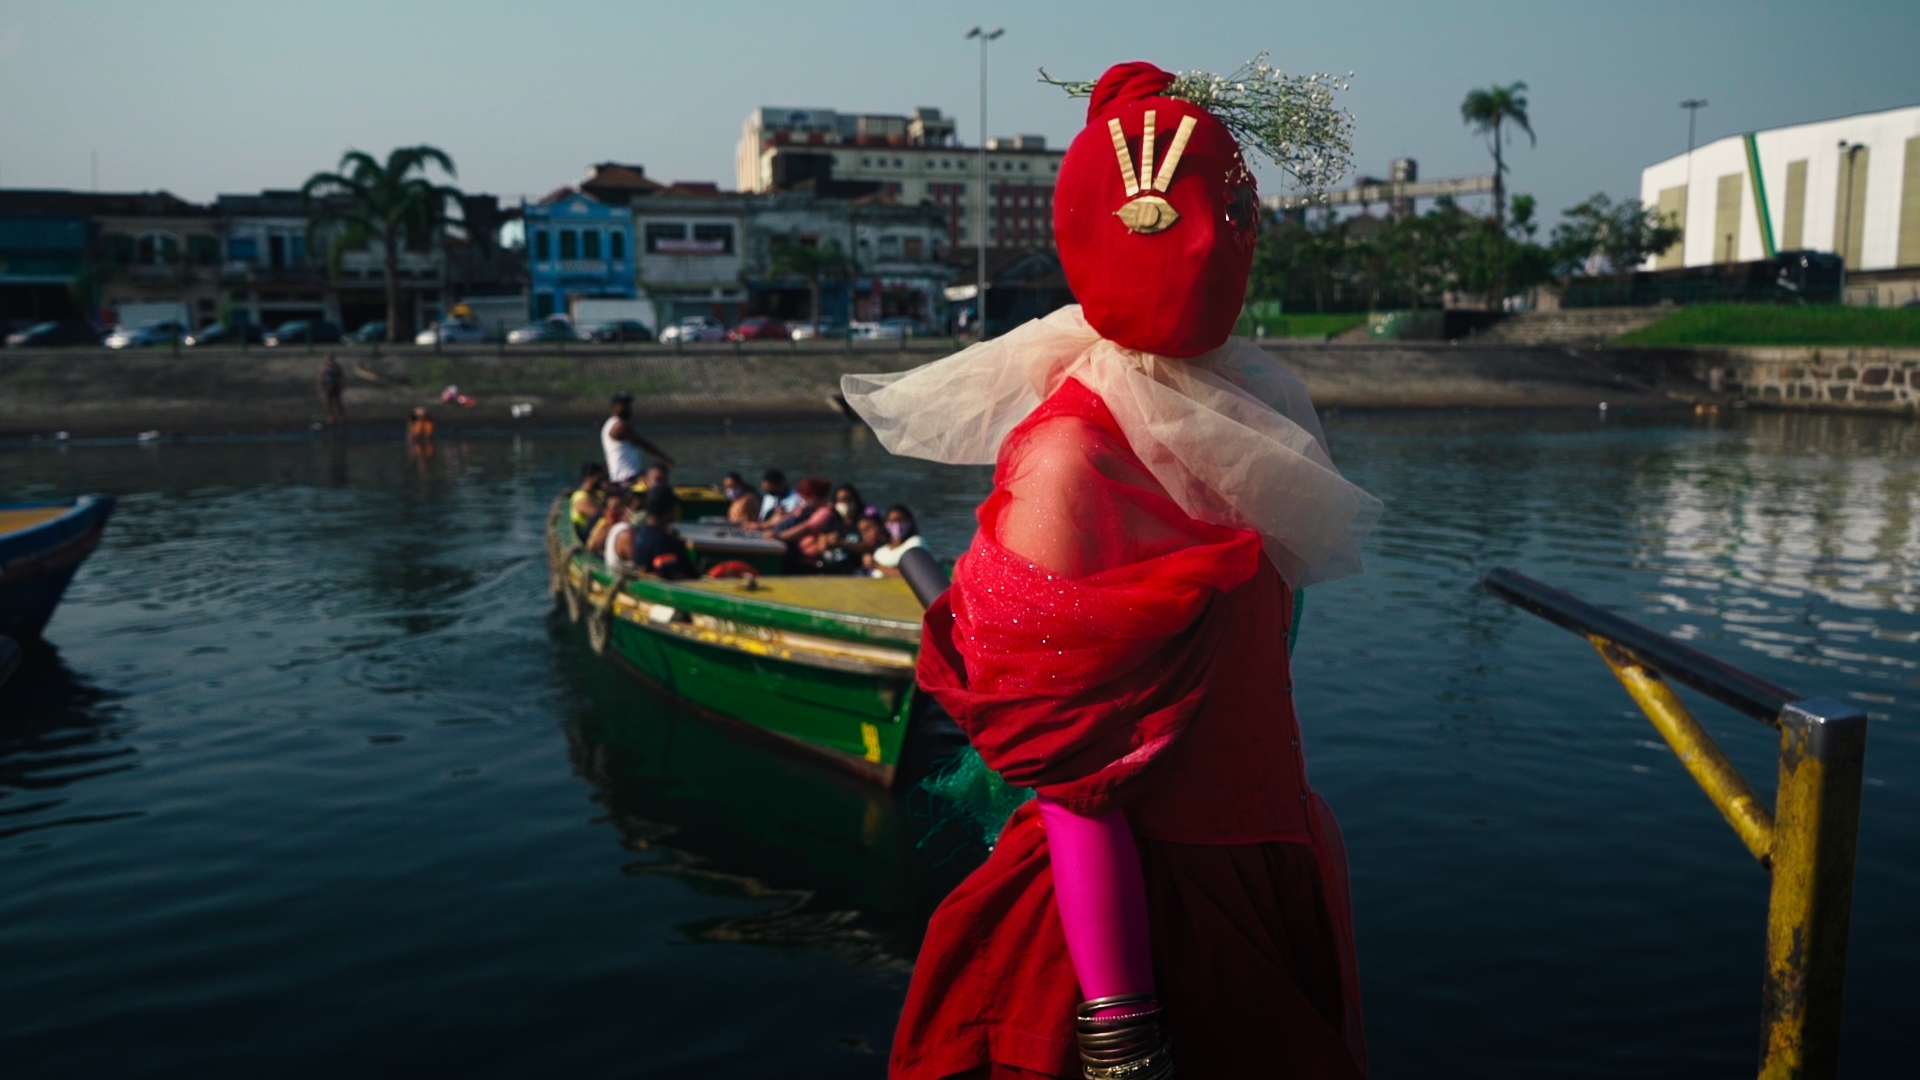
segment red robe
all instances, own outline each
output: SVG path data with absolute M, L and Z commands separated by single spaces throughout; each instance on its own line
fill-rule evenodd
M 1332 813 L 1306 783 L 1286 647 L 1292 595 L 1263 554 L 1258 533 L 1199 522 L 1181 511 L 1135 457 L 1103 401 L 1071 379 L 1007 436 L 974 544 L 957 565 L 954 587 L 926 616 L 918 680 L 949 709 L 989 767 L 1086 815 L 1123 807 L 1139 845 L 1146 882 L 1156 983 L 1182 1078 L 1360 1077 L 1365 1069 L 1344 855 Z M 965 1075 L 1080 1077 L 1072 1015 L 1081 995 L 1055 905 L 1046 836 L 1034 803 L 1010 819 L 989 859 L 943 902 L 930 924 L 893 1046 L 890 1075 L 907 1080 Z

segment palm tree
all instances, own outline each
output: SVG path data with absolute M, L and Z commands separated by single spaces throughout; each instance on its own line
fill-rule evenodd
M 384 165 L 365 152 L 352 150 L 343 155 L 335 172 L 315 173 L 300 190 L 310 206 L 311 229 L 336 226 L 329 253 L 329 268 L 336 273 L 344 251 L 375 244 L 381 249 L 387 306 L 386 336 L 389 343 L 399 341 L 398 255 L 403 246 L 420 247 L 439 237 L 448 222 L 447 203 L 459 201 L 460 192 L 454 187 L 433 184 L 425 175 L 432 164 L 450 177 L 456 173 L 449 155 L 435 147 L 422 145 L 393 149 Z
M 811 322 L 817 336 L 819 326 L 819 299 L 821 282 L 825 279 L 838 279 L 852 275 L 853 264 L 836 241 L 829 241 L 824 245 L 805 245 L 786 239 L 777 239 L 772 246 L 770 274 L 775 277 L 794 277 L 807 279 L 810 289 Z
M 1504 124 L 1511 123 L 1526 132 L 1532 145 L 1538 145 L 1528 118 L 1527 84 L 1521 80 L 1508 85 L 1470 90 L 1460 106 L 1463 122 L 1471 125 L 1476 133 L 1489 136 L 1495 164 L 1494 192 L 1496 267 L 1504 267 L 1505 227 L 1505 167 L 1503 154 Z M 1495 302 L 1499 300 L 1504 288 L 1503 276 L 1497 268 L 1494 283 Z

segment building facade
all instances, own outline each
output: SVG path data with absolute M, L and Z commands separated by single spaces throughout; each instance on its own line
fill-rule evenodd
M 929 328 L 944 322 L 944 290 L 952 271 L 946 263 L 948 226 L 944 214 L 929 205 L 902 205 L 881 194 L 844 200 L 778 192 L 751 197 L 743 272 L 752 314 L 775 315 L 792 322 L 810 319 L 813 282 L 784 271 L 777 254 L 781 244 L 809 248 L 835 247 L 848 255 L 843 271 L 820 283 L 822 319 L 837 323 L 903 318 Z
M 627 206 L 609 203 L 573 187 L 559 189 L 536 203 L 524 203 L 521 210 L 526 236 L 531 315 L 535 320 L 569 311 L 572 298 L 635 298 L 634 217 Z
M 743 192 L 810 190 L 817 194 L 884 194 L 903 204 L 929 203 L 942 211 L 949 247 L 978 246 L 976 214 L 985 206 L 988 247 L 1052 246 L 1052 193 L 1064 152 L 1046 149 L 1044 137 L 1032 135 L 987 140 L 984 183 L 979 150 L 963 147 L 956 138 L 953 120 L 934 108 L 917 108 L 912 115 L 846 114 L 824 109 L 768 107 L 756 108 L 746 120 L 736 154 L 736 181 Z
M 7 320 L 86 319 L 103 325 L 117 322 L 123 305 L 178 305 L 179 316 L 196 325 L 219 317 L 219 222 L 212 210 L 165 193 L 100 193 L 51 190 L 0 191 L 0 318 Z
M 1645 269 L 1665 269 L 1760 260 L 1788 250 L 1813 250 L 1843 256 L 1853 281 L 1864 291 L 1876 282 L 1920 281 L 1920 105 L 1722 138 L 1642 170 L 1641 201 L 1685 228 L 1683 240 L 1648 261 Z M 1899 301 L 1898 289 L 1883 298 L 1874 289 L 1874 302 Z

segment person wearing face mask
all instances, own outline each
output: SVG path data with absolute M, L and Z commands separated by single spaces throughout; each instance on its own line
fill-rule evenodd
M 856 488 L 849 484 L 842 484 L 835 489 L 833 501 L 835 511 L 849 530 L 855 527 L 860 518 L 872 512 Z
M 749 488 L 743 476 L 737 472 L 729 472 L 723 479 L 721 487 L 728 502 L 727 521 L 735 525 L 747 525 L 757 522 L 762 497 Z
M 906 551 L 925 546 L 912 513 L 905 505 L 894 505 L 887 510 L 884 525 L 887 540 L 864 557 L 863 565 L 877 577 L 887 576 L 896 577 L 901 576 L 898 566 L 901 557 Z

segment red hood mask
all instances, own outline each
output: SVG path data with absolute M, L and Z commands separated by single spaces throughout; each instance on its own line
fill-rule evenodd
M 1150 64 L 1135 62 L 1110 67 L 1092 90 L 1087 125 L 1067 150 L 1055 190 L 1055 236 L 1066 277 L 1091 327 L 1123 347 L 1173 357 L 1193 357 L 1224 344 L 1242 309 L 1257 235 L 1258 191 L 1233 137 L 1215 117 L 1191 103 L 1159 96 L 1176 77 Z

